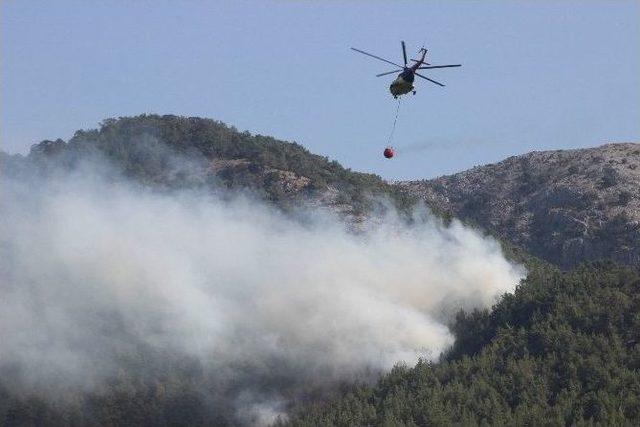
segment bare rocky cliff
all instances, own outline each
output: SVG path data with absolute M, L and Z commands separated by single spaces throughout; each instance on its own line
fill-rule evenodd
M 399 187 L 411 195 L 417 195 L 437 209 L 477 225 L 525 249 L 534 255 L 565 268 L 593 259 L 608 258 L 628 264 L 640 264 L 640 144 L 632 143 L 605 144 L 597 148 L 535 152 L 509 158 L 496 164 L 481 166 L 459 173 L 434 179 L 398 183 Z

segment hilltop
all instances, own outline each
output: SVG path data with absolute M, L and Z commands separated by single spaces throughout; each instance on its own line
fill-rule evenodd
M 77 131 L 69 141 L 57 140 L 46 140 L 34 145 L 26 158 L 3 155 L 0 160 L 8 168 L 17 168 L 20 163 L 34 163 L 43 171 L 56 167 L 73 168 L 84 160 L 99 158 L 106 161 L 119 172 L 146 185 L 167 189 L 202 188 L 213 191 L 244 191 L 286 210 L 301 204 L 327 207 L 353 220 L 360 221 L 365 213 L 387 209 L 386 200 L 402 211 L 413 204 L 407 197 L 377 175 L 354 172 L 325 157 L 313 154 L 297 143 L 281 141 L 271 137 L 242 132 L 221 122 L 203 118 L 168 115 L 141 115 L 103 120 L 99 129 Z
M 402 182 L 398 186 L 411 195 L 421 197 L 429 204 L 449 214 L 476 225 L 526 250 L 534 255 L 564 268 L 568 268 L 589 260 L 608 258 L 627 264 L 640 264 L 640 143 L 606 144 L 596 148 L 534 152 L 509 158 L 498 163 L 478 167 L 452 175 L 429 180 Z

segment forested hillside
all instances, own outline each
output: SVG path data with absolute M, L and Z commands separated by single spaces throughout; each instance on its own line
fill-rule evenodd
M 608 263 L 597 263 L 565 273 L 547 270 L 534 271 L 513 295 L 507 295 L 491 310 L 459 315 L 453 327 L 457 340 L 450 352 L 441 363 L 420 363 L 414 367 L 397 367 L 374 387 L 362 386 L 353 388 L 340 399 L 319 404 L 300 413 L 291 420 L 290 425 L 303 426 L 426 425 L 582 425 L 593 423 L 604 425 L 637 425 L 640 420 L 640 270 Z
M 446 322 L 458 307 L 487 307 L 500 293 L 512 290 L 525 271 L 505 259 L 497 243 L 457 223 L 450 227 L 428 215 L 411 221 L 391 215 L 354 231 L 353 221 L 404 206 L 394 187 L 372 175 L 353 173 L 297 145 L 241 133 L 210 120 L 151 116 L 106 121 L 100 130 L 78 132 L 70 141 L 45 141 L 34 146 L 27 157 L 2 155 L 0 206 L 0 425 L 265 425 L 301 405 L 337 395 L 341 385 L 357 380 L 371 382 L 401 359 L 414 363 L 421 354 L 437 355 L 453 341 Z
M 143 115 L 105 120 L 99 130 L 80 130 L 67 142 L 62 140 L 44 141 L 33 146 L 27 161 L 39 162 L 43 170 L 62 165 L 70 169 L 88 158 L 102 157 L 118 170 L 144 184 L 167 188 L 207 188 L 213 191 L 224 189 L 235 191 L 242 190 L 269 201 L 284 209 L 305 203 L 320 205 L 356 218 L 375 209 L 385 209 L 385 199 L 403 211 L 412 206 L 416 198 L 397 191 L 377 175 L 354 172 L 327 158 L 313 154 L 298 144 L 280 141 L 271 137 L 241 132 L 220 122 L 209 119 L 173 116 Z M 5 156 L 4 164 L 20 160 Z
M 95 197 L 79 217 L 90 231 L 88 247 L 67 246 L 73 220 L 54 235 L 53 255 L 40 249 L 40 236 L 29 231 L 34 224 L 19 211 L 0 225 L 8 232 L 22 226 L 21 240 L 0 240 L 0 254 L 5 256 L 0 278 L 20 271 L 21 282 L 0 284 L 5 296 L 24 297 L 32 283 L 45 283 L 43 296 L 49 291 L 50 275 L 37 273 L 43 259 L 60 274 L 51 289 L 67 284 L 69 277 L 100 292 L 110 283 L 119 299 L 139 283 L 153 283 L 132 301 L 155 294 L 157 283 L 174 280 L 180 291 L 169 300 L 181 300 L 188 283 L 196 298 L 175 312 L 153 311 L 151 332 L 137 333 L 142 317 L 131 320 L 129 306 L 94 310 L 46 313 L 55 321 L 71 315 L 86 315 L 91 337 L 109 337 L 101 342 L 114 358 L 105 381 L 78 386 L 67 378 L 41 384 L 22 381 L 29 376 L 20 362 L 25 353 L 0 367 L 0 425 L 237 425 L 289 413 L 279 422 L 294 425 L 579 425 L 583 424 L 632 425 L 640 424 L 640 363 L 639 178 L 640 151 L 637 144 L 608 145 L 597 149 L 533 153 L 447 177 L 392 185 L 375 175 L 353 172 L 298 145 L 239 131 L 210 119 L 146 115 L 106 120 L 99 129 L 79 131 L 68 141 L 44 141 L 33 146 L 28 156 L 0 154 L 0 172 L 15 179 L 14 200 L 24 204 L 29 217 L 51 201 L 37 190 L 58 175 L 74 171 L 63 182 L 68 186 L 97 172 L 152 191 L 126 199 L 123 216 L 116 221 L 104 221 L 120 200 L 116 186 L 111 197 Z M 352 224 L 393 208 L 408 214 L 420 199 L 447 219 L 426 236 L 441 243 L 409 264 L 432 269 L 411 295 L 419 295 L 435 270 L 449 271 L 437 276 L 449 286 L 454 280 L 451 265 L 442 264 L 445 248 L 463 244 L 451 233 L 438 240 L 449 219 L 457 217 L 501 239 L 506 257 L 526 263 L 529 275 L 512 296 L 506 293 L 492 309 L 459 313 L 449 326 L 457 340 L 439 360 L 398 367 L 375 383 L 354 385 L 351 380 L 308 383 L 304 375 L 325 380 L 325 373 L 309 359 L 324 348 L 305 333 L 296 336 L 310 349 L 305 358 L 287 359 L 275 337 L 248 337 L 261 344 L 239 353 L 222 369 L 212 369 L 218 359 L 171 351 L 146 337 L 160 332 L 154 319 L 177 319 L 202 302 L 204 312 L 224 313 L 198 294 L 202 282 L 219 283 L 220 273 L 209 271 L 214 260 L 227 267 L 202 245 L 205 234 L 227 229 L 229 219 L 259 205 L 234 206 L 222 224 L 202 232 L 203 217 L 185 215 L 185 220 L 155 224 L 153 215 L 123 228 L 119 222 L 147 208 L 158 217 L 155 197 L 199 191 L 189 206 L 197 206 L 207 193 L 225 204 L 242 192 L 279 209 L 275 230 L 286 230 L 290 217 L 281 211 L 321 207 Z M 275 288 L 292 274 L 308 269 L 284 263 L 293 271 L 282 271 L 263 261 L 270 248 L 254 251 L 257 241 L 279 240 L 270 229 L 246 245 L 255 262 L 239 269 L 244 275 L 217 291 L 230 297 L 220 305 L 227 310 L 238 299 L 251 308 L 244 314 L 265 309 L 270 299 L 257 297 L 254 291 Z M 300 309 L 304 319 L 320 301 L 332 309 L 335 296 L 326 294 L 310 303 L 296 300 L 320 273 L 301 279 L 270 314 Z M 51 325 L 39 317 L 53 296 L 28 299 L 24 313 L 11 311 L 16 319 L 32 311 L 38 315 L 31 326 Z M 377 262 L 361 256 L 367 246 L 348 245 L 362 262 L 351 275 L 365 274 L 369 282 L 376 282 L 370 267 Z M 82 265 L 100 269 L 113 256 L 118 267 L 93 277 L 63 261 L 69 254 Z M 93 231 L 109 229 L 122 233 L 101 235 L 107 251 L 94 253 Z M 61 337 L 100 360 L 79 338 L 63 329 Z M 232 354 L 245 343 L 246 331 L 224 342 Z M 259 264 L 265 273 L 282 273 L 278 280 L 263 286 L 264 274 L 252 274 Z M 64 214 L 73 216 L 78 199 L 61 198 Z M 231 322 L 232 328 L 260 328 L 240 316 Z M 362 307 L 357 298 L 353 310 L 375 315 L 377 305 Z M 334 263 L 328 266 L 330 281 L 343 276 Z M 163 258 L 156 255 L 155 246 L 176 249 Z M 341 337 L 322 327 L 318 335 L 339 341 Z M 128 212 L 138 197 L 155 200 Z M 214 252 L 235 239 L 227 237 L 210 246 Z M 152 256 L 139 258 L 152 267 L 143 268 L 134 260 L 147 250 Z M 52 346 L 47 334 L 36 337 L 38 345 Z M 612 257 L 621 263 L 598 261 L 582 266 L 583 261 Z M 31 328 L 25 327 L 16 335 L 29 342 Z M 393 275 L 391 288 L 402 288 L 401 278 Z M 118 256 L 133 244 L 132 259 Z M 255 404 L 265 414 L 243 413 Z M 254 224 L 271 215 L 260 210 Z M 157 272 L 159 265 L 170 267 L 166 276 Z M 438 263 L 426 263 L 430 255 L 440 258 Z M 356 328 L 381 328 L 356 322 Z M 278 248 L 286 255 L 291 241 Z M 395 264 L 407 261 L 392 254 Z M 35 183 L 27 192 L 19 185 Z M 193 274 L 198 261 L 205 266 Z M 62 300 L 72 299 L 79 287 Z M 551 264 L 572 270 L 561 272 Z M 245 291 L 246 282 L 257 286 Z M 38 196 L 29 201 L 29 190 Z M 473 283 L 487 277 L 473 276 Z M 467 272 L 462 260 L 457 267 Z
M 295 142 L 285 142 L 269 136 L 253 135 L 212 119 L 166 115 L 142 115 L 104 120 L 99 129 L 78 130 L 70 140 L 46 140 L 32 146 L 28 156 L 10 155 L 0 152 L 0 168 L 11 174 L 23 174 L 26 178 L 34 169 L 43 175 L 82 168 L 88 162 L 89 168 L 81 173 L 94 173 L 97 166 L 104 163 L 107 169 L 116 176 L 123 175 L 147 186 L 167 191 L 190 189 L 204 190 L 220 195 L 244 192 L 284 210 L 293 210 L 303 208 L 328 208 L 331 212 L 339 214 L 351 224 L 361 222 L 373 215 L 384 215 L 391 206 L 400 214 L 409 217 L 422 198 L 420 194 L 387 182 L 376 175 L 352 171 L 325 157 L 314 154 Z M 525 264 L 538 264 L 540 260 L 522 249 L 520 243 L 503 239 L 498 229 L 482 228 L 498 239 L 509 257 Z M 423 198 L 432 213 L 448 222 L 455 217 L 450 208 L 428 198 Z

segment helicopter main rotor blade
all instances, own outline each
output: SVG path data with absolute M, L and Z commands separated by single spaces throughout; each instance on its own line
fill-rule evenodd
M 417 69 L 431 69 L 442 68 L 455 67 L 459 67 L 462 65 L 460 64 L 456 64 L 454 65 L 442 65 L 432 66 L 420 67 Z
M 402 49 L 403 53 L 404 65 L 406 68 L 407 64 L 407 57 L 405 43 L 404 41 L 401 41 Z
M 440 86 L 444 87 L 445 85 L 441 83 L 426 77 L 417 73 L 413 73 L 417 76 L 427 80 L 431 82 Z
M 377 76 L 375 77 L 379 77 L 395 73 L 401 72 L 402 70 L 403 69 L 399 69 L 397 70 L 391 71 L 375 75 Z
M 404 68 L 404 67 L 400 65 L 395 63 L 379 57 L 361 50 L 351 47 L 351 49 L 355 51 L 374 58 L 390 64 L 396 66 L 400 68 Z

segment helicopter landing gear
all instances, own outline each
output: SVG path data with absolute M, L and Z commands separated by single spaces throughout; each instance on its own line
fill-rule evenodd
M 412 92 L 413 95 L 416 95 L 416 92 L 418 91 L 414 90 Z

